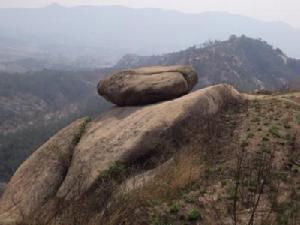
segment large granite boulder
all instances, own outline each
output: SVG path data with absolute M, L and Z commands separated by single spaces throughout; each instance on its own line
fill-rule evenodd
M 139 68 L 139 69 L 123 71 L 106 77 L 99 82 L 98 87 L 98 93 L 106 99 L 119 106 L 126 106 L 141 105 L 159 102 L 160 101 L 173 99 L 186 94 L 194 87 L 198 80 L 196 72 L 191 67 L 178 65 L 179 66 L 162 66 Z
M 226 107 L 241 103 L 243 97 L 229 85 L 218 85 L 197 91 L 174 100 L 140 107 L 115 107 L 98 118 L 86 124 L 86 120 L 78 120 L 61 131 L 30 156 L 28 160 L 23 163 L 12 178 L 0 202 L 0 224 L 5 225 L 22 223 L 26 217 L 29 221 L 39 218 L 35 224 L 61 224 L 65 225 L 84 224 L 93 224 L 89 220 L 95 216 L 101 215 L 100 211 L 108 205 L 115 186 L 125 182 L 140 173 L 157 168 L 170 160 L 176 152 L 181 151 L 192 143 L 198 134 L 205 131 L 216 115 Z
M 19 224 L 33 213 L 38 211 L 41 207 L 55 196 L 57 191 L 64 179 L 71 162 L 74 148 L 80 139 L 88 120 L 84 118 L 74 122 L 70 125 L 63 129 L 50 139 L 30 156 L 18 169 L 7 186 L 0 202 L 0 225 L 7 224 Z

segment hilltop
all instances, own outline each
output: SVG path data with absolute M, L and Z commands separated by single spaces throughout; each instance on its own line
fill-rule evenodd
M 286 90 L 294 88 L 299 84 L 300 78 L 300 61 L 289 57 L 283 53 L 280 49 L 272 47 L 270 44 L 260 39 L 254 39 L 244 36 L 239 37 L 233 36 L 228 41 L 211 41 L 199 47 L 192 47 L 182 51 L 167 54 L 150 56 L 127 55 L 120 60 L 116 66 L 119 69 L 133 68 L 142 66 L 179 64 L 190 65 L 197 70 L 199 78 L 198 88 L 220 83 L 227 83 L 232 85 L 239 90 L 248 92 L 257 89 L 263 89 L 273 91 Z

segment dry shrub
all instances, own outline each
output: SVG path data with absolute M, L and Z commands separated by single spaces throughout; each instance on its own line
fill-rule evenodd
M 182 152 L 174 159 L 174 163 L 172 163 L 166 168 L 161 171 L 157 175 L 153 181 L 149 182 L 139 193 L 142 199 L 163 199 L 167 200 L 173 198 L 177 195 L 179 190 L 191 185 L 195 180 L 199 178 L 201 169 L 201 165 L 199 162 L 199 153 L 193 150 L 188 150 L 183 152 Z
M 101 219 L 101 224 L 107 225 L 132 224 L 139 224 L 145 220 L 147 220 L 147 208 L 155 205 L 161 202 L 170 201 L 178 196 L 181 190 L 189 187 L 195 181 L 199 178 L 203 164 L 200 163 L 200 155 L 196 145 L 194 145 L 177 154 L 171 162 L 155 171 L 155 175 L 151 180 L 147 181 L 139 188 L 126 194 L 119 196 L 113 201 Z

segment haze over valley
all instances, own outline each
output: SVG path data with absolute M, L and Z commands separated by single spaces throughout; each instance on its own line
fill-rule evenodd
M 0 9 L 0 67 L 2 71 L 16 72 L 35 71 L 46 69 L 75 70 L 87 70 L 113 66 L 120 58 L 126 54 L 152 55 L 182 50 L 195 45 L 200 45 L 209 40 L 226 40 L 231 35 L 244 35 L 254 38 L 261 38 L 274 46 L 279 47 L 286 54 L 291 57 L 300 58 L 298 41 L 300 37 L 300 30 L 282 22 L 263 22 L 253 18 L 222 12 L 208 12 L 193 14 L 157 9 L 133 9 L 121 6 L 87 6 L 65 7 L 58 4 L 52 4 L 43 8 L 18 8 Z

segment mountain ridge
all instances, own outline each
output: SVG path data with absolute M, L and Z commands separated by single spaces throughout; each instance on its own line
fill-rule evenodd
M 300 60 L 290 58 L 278 48 L 272 46 L 262 39 L 255 39 L 244 36 L 238 37 L 233 35 L 226 41 L 209 41 L 199 47 L 194 46 L 182 51 L 165 54 L 149 56 L 142 56 L 131 54 L 124 56 L 115 66 L 116 69 L 123 69 L 136 68 L 146 66 L 161 65 L 184 64 L 190 65 L 197 70 L 199 78 L 198 88 L 220 83 L 228 83 L 232 85 L 236 88 L 242 91 L 252 91 L 256 89 L 266 89 L 272 91 L 285 90 L 295 88 L 299 85 L 300 77 Z
M 57 6 L 31 9 L 18 8 L 0 9 L 0 37 L 16 40 L 23 44 L 26 53 L 22 59 L 35 58 L 41 56 L 46 59 L 36 68 L 58 69 L 54 62 L 58 61 L 64 63 L 65 67 L 76 70 L 82 61 L 80 68 L 92 69 L 102 67 L 110 67 L 124 55 L 130 53 L 144 55 L 161 54 L 185 49 L 195 44 L 200 44 L 208 40 L 225 40 L 232 34 L 249 36 L 255 38 L 262 38 L 275 46 L 279 47 L 289 55 L 300 59 L 300 48 L 298 44 L 300 37 L 300 30 L 281 22 L 267 22 L 240 15 L 221 12 L 207 12 L 194 14 L 158 9 L 134 9 L 122 6 L 85 6 L 69 7 Z M 8 62 L 22 66 L 14 57 Z M 44 48 L 49 45 L 59 47 L 51 49 Z M 9 51 L 0 48 L 0 52 L 9 53 Z M 38 51 L 36 55 L 32 53 L 31 49 Z M 0 62 L 7 60 L 0 56 Z M 76 52 L 72 48 L 82 50 Z M 5 46 L 10 46 L 9 42 Z M 30 70 L 26 67 L 25 71 Z

